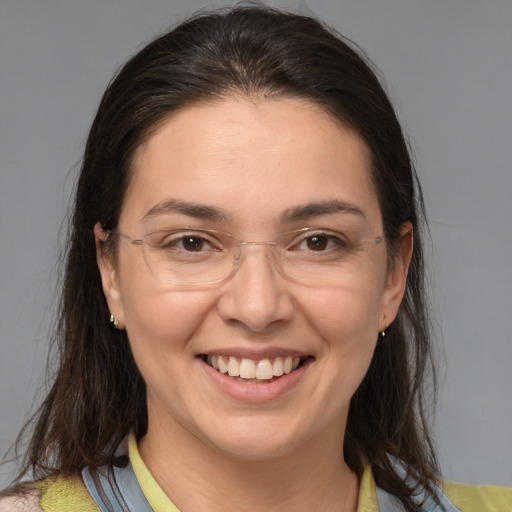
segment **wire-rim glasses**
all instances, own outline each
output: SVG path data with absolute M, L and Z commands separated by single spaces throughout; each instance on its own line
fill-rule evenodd
M 230 277 L 241 264 L 243 248 L 251 246 L 267 246 L 273 268 L 283 276 L 291 279 L 322 282 L 341 280 L 359 270 L 368 250 L 382 242 L 383 236 L 365 238 L 357 234 L 346 235 L 333 229 L 306 227 L 282 233 L 274 240 L 257 242 L 237 240 L 234 236 L 219 230 L 187 227 L 174 227 L 151 232 L 138 239 L 134 239 L 118 231 L 114 233 L 134 245 L 142 248 L 145 261 L 150 271 L 160 280 L 169 285 L 206 285 L 220 282 Z

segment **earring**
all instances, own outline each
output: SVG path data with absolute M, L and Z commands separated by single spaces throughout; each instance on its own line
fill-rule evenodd
M 389 324 L 384 330 L 379 332 L 378 335 L 377 341 L 379 342 L 383 340 L 385 338 L 387 330 L 388 330 L 389 326 Z M 381 316 L 382 319 L 386 319 L 387 317 L 385 313 L 384 312 Z
M 387 331 L 389 327 L 389 326 L 387 327 L 382 332 L 381 330 L 378 334 L 378 338 L 377 340 L 378 342 L 383 341 L 384 337 L 385 338 Z
M 116 317 L 112 314 L 111 313 L 109 321 L 113 329 L 117 329 L 118 327 L 118 323 L 119 323 Z

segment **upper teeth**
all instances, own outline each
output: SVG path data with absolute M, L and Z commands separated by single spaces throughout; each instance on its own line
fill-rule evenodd
M 246 379 L 255 379 L 266 380 L 281 376 L 284 374 L 288 374 L 299 366 L 301 357 L 293 357 L 289 356 L 285 357 L 265 358 L 257 361 L 245 358 L 240 359 L 232 356 L 208 355 L 207 362 L 214 368 L 222 373 L 227 373 L 232 377 L 240 377 Z

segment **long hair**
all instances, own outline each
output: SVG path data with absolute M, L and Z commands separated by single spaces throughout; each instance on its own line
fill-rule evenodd
M 113 462 L 115 448 L 131 430 L 139 439 L 147 430 L 146 388 L 133 359 L 126 334 L 109 328 L 109 314 L 97 269 L 93 228 L 98 221 L 107 232 L 116 229 L 123 200 L 130 178 L 134 152 L 172 112 L 197 102 L 237 95 L 264 98 L 302 98 L 316 104 L 364 140 L 372 155 L 371 173 L 379 201 L 390 260 L 404 222 L 413 223 L 414 247 L 403 303 L 384 340 L 377 347 L 367 375 L 351 401 L 343 455 L 350 467 L 360 475 L 365 464 L 371 464 L 377 485 L 400 498 L 407 510 L 415 510 L 412 498 L 417 483 L 427 488 L 440 476 L 429 434 L 426 377 L 434 374 L 429 316 L 425 296 L 422 239 L 425 224 L 421 191 L 401 126 L 375 71 L 355 45 L 311 17 L 292 14 L 261 6 L 244 5 L 197 15 L 150 43 L 123 66 L 106 90 L 90 130 L 76 192 L 55 343 L 58 362 L 52 386 L 34 419 L 23 472 L 31 471 L 36 479 L 51 474 L 74 474 L 87 465 L 93 469 Z M 393 456 L 404 462 L 415 478 L 405 480 L 392 465 Z

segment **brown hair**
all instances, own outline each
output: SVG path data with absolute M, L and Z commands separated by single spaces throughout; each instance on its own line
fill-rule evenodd
M 371 151 L 373 179 L 377 190 L 388 247 L 394 247 L 404 222 L 413 223 L 414 247 L 405 296 L 396 319 L 383 342 L 379 343 L 366 377 L 352 399 L 345 440 L 345 458 L 350 467 L 361 475 L 363 464 L 370 463 L 378 485 L 401 499 L 407 510 L 416 510 L 411 498 L 416 482 L 428 488 L 439 474 L 429 433 L 425 395 L 426 377 L 434 372 L 427 305 L 425 301 L 422 235 L 424 216 L 421 192 L 400 123 L 373 69 L 353 44 L 312 18 L 260 6 L 248 5 L 197 15 L 153 41 L 127 62 L 107 88 L 90 131 L 76 191 L 56 342 L 58 365 L 53 385 L 36 416 L 23 472 L 33 471 L 34 478 L 57 473 L 72 474 L 87 466 L 93 468 L 112 463 L 116 447 L 131 429 L 140 438 L 147 429 L 145 385 L 135 364 L 125 333 L 109 328 L 109 313 L 102 289 L 96 259 L 93 229 L 98 220 L 106 231 L 116 229 L 134 152 L 156 125 L 172 112 L 198 101 L 237 94 L 276 98 L 295 97 L 311 100 L 362 137 Z M 394 467 L 389 455 L 399 458 L 414 472 L 414 482 L 404 480 Z

